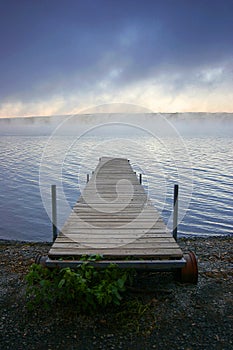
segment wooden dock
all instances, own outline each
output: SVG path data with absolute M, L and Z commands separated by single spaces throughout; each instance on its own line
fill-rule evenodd
M 102 157 L 71 213 L 64 226 L 50 249 L 46 265 L 51 266 L 61 265 L 65 263 L 69 266 L 77 264 L 82 256 L 99 255 L 103 256 L 103 260 L 95 263 L 104 268 L 110 260 L 125 268 L 130 266 L 163 270 L 173 268 L 181 268 L 186 265 L 182 252 L 172 235 L 168 230 L 160 216 L 152 204 L 138 178 L 127 159 Z

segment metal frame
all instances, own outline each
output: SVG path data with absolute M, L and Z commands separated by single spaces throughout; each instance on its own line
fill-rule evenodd
M 179 187 L 176 183 L 174 186 L 174 191 L 173 208 L 173 236 L 175 240 L 176 242 L 177 240 L 177 234 L 178 218 L 178 197 Z
M 53 239 L 53 243 L 56 240 L 57 236 L 57 211 L 56 194 L 56 185 L 51 185 L 52 204 L 52 223 Z
M 170 271 L 183 268 L 186 264 L 186 260 L 183 258 L 177 260 L 126 260 L 128 261 L 122 260 L 107 260 L 93 261 L 85 260 L 87 261 L 79 260 L 59 260 L 51 259 L 48 257 L 37 257 L 37 262 L 47 267 L 52 268 L 58 267 L 61 268 L 69 267 L 72 268 L 76 268 L 83 264 L 87 263 L 91 266 L 101 269 L 107 268 L 110 264 L 114 264 L 121 268 L 133 268 L 139 270 L 164 271 Z

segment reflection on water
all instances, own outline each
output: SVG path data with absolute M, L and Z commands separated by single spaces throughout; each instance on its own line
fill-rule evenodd
M 41 165 L 42 154 L 49 139 L 45 137 L 0 136 L 0 178 L 1 182 L 0 199 L 0 238 L 26 240 L 51 240 L 51 225 L 49 217 L 51 209 L 50 202 L 46 204 L 47 213 L 42 202 L 40 190 L 46 201 L 50 201 L 50 185 L 54 183 L 58 184 L 58 205 L 59 225 L 62 225 L 85 185 L 87 173 L 91 173 L 95 168 L 100 156 L 112 156 L 128 158 L 136 171 L 143 174 L 143 185 L 167 224 L 171 228 L 171 218 L 173 187 L 176 182 L 180 185 L 179 218 L 180 222 L 178 230 L 179 234 L 210 235 L 224 235 L 233 233 L 232 202 L 232 176 L 233 142 L 231 138 L 185 138 L 184 144 L 175 138 L 158 138 L 146 135 L 128 137 L 124 136 L 116 138 L 100 137 L 89 134 L 84 138 L 66 137 L 56 137 L 48 146 Z M 64 209 L 63 193 L 69 206 Z M 41 190 L 39 186 L 39 174 L 41 170 Z

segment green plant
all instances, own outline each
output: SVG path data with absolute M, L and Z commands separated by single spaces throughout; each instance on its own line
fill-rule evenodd
M 71 303 L 80 311 L 84 312 L 94 310 L 101 306 L 106 306 L 110 304 L 119 305 L 122 299 L 122 293 L 126 290 L 125 286 L 126 282 L 132 280 L 132 274 L 133 270 L 119 269 L 115 264 L 110 264 L 106 269 L 98 270 L 92 266 L 87 262 L 82 263 L 78 268 L 74 269 L 67 268 L 59 269 L 49 269 L 33 263 L 29 272 L 26 276 L 27 285 L 28 307 L 32 308 L 38 305 L 42 305 L 48 309 L 55 303 Z M 87 260 L 92 261 L 101 257 L 91 257 Z

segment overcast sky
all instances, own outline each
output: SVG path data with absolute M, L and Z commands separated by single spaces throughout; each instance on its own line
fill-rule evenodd
M 155 112 L 203 111 L 210 112 L 220 111 L 233 112 L 233 0 L 92 0 L 0 0 L 0 117 L 13 116 L 65 114 L 75 113 L 98 104 L 121 102 L 141 105 Z

